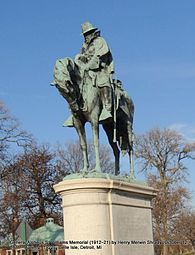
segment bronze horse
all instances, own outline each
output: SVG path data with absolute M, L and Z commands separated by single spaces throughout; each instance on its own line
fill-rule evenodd
M 85 126 L 86 122 L 90 122 L 92 127 L 94 148 L 95 150 L 95 172 L 101 172 L 99 149 L 99 117 L 102 109 L 102 105 L 99 90 L 98 88 L 92 85 L 85 85 L 82 78 L 83 74 L 81 75 L 82 69 L 81 71 L 71 58 L 57 59 L 54 69 L 54 81 L 53 83 L 59 91 L 62 96 L 67 100 L 73 115 L 73 123 L 78 134 L 83 157 L 83 171 L 88 171 L 89 167 Z M 128 152 L 131 168 L 131 175 L 133 175 L 132 161 L 133 143 L 132 139 L 133 135 L 132 128 L 133 121 L 134 107 L 132 100 L 128 96 L 126 92 L 120 88 L 116 88 L 113 97 L 113 118 L 109 121 L 102 123 L 103 128 L 107 135 L 110 146 L 111 145 L 115 158 L 115 175 L 120 174 L 120 149 L 124 153 Z M 118 97 L 115 95 L 118 94 Z

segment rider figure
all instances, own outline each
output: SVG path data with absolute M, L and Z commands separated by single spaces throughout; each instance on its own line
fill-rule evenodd
M 90 78 L 90 82 L 95 86 L 99 88 L 101 100 L 103 107 L 102 111 L 100 115 L 99 120 L 101 122 L 108 119 L 112 117 L 111 113 L 112 101 L 112 89 L 111 85 L 112 79 L 112 75 L 114 72 L 113 60 L 112 55 L 108 46 L 106 42 L 100 35 L 100 31 L 89 22 L 85 22 L 82 26 L 82 34 L 84 37 L 84 42 L 80 54 L 76 55 L 75 62 L 78 66 L 83 76 L 84 81 L 83 86 L 87 86 L 87 79 L 85 79 L 86 72 Z M 72 120 L 72 116 L 67 120 L 65 121 L 64 126 L 73 126 Z

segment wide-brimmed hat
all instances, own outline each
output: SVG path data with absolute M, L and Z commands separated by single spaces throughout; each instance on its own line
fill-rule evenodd
M 81 25 L 82 31 L 82 35 L 83 35 L 91 31 L 91 32 L 94 31 L 98 30 L 98 28 L 94 27 L 90 22 L 86 22 Z

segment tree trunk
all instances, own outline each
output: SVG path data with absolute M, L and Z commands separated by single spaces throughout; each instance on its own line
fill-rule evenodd
M 168 255 L 168 248 L 166 244 L 163 244 L 163 254 L 161 255 Z

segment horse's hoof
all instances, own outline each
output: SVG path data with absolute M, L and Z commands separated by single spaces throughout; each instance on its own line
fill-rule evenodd
M 101 173 L 101 171 L 102 173 L 101 168 L 94 168 L 94 170 L 93 168 L 91 172 L 96 173 Z
M 89 173 L 89 169 L 88 168 L 84 168 L 79 171 L 82 173 Z

